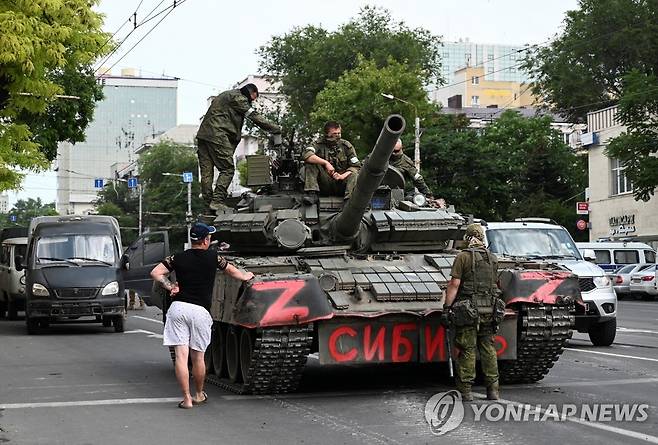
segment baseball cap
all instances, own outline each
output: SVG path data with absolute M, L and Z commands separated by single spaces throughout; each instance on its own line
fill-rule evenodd
M 202 240 L 208 236 L 208 235 L 216 232 L 216 227 L 207 225 L 206 224 L 197 222 L 191 227 L 190 232 L 190 239 L 193 241 L 198 241 Z

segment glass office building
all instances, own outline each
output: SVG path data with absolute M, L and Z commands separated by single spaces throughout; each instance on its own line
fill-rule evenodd
M 128 75 L 124 69 L 121 76 L 104 76 L 99 79 L 103 86 L 104 100 L 97 103 L 93 121 L 86 130 L 86 141 L 78 144 L 63 143 L 59 145 L 57 160 L 57 210 L 62 214 L 83 214 L 93 209 L 93 202 L 97 197 L 99 178 L 105 183 L 114 175 L 113 167 L 124 165 L 136 160 L 135 152 L 143 143 L 145 138 L 154 136 L 177 125 L 177 80 L 164 78 L 147 78 Z
M 454 75 L 456 71 L 467 66 L 484 66 L 485 79 L 497 81 L 530 82 L 527 73 L 520 68 L 521 63 L 526 54 L 525 47 L 521 45 L 508 45 L 480 44 L 467 41 L 444 42 L 441 55 L 442 65 L 442 75 L 446 84 L 454 83 Z

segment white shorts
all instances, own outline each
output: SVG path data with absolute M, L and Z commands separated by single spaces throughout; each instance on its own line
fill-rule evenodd
M 208 311 L 203 307 L 198 305 L 179 301 L 174 301 L 170 306 L 167 312 L 163 338 L 163 342 L 164 346 L 188 345 L 192 349 L 204 353 L 210 343 L 211 337 L 212 318 Z

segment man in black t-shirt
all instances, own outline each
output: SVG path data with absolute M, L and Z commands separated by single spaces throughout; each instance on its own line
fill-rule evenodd
M 214 250 L 208 250 L 211 242 L 211 235 L 217 229 L 202 223 L 195 223 L 190 230 L 191 248 L 181 253 L 166 258 L 152 270 L 151 276 L 170 292 L 173 301 L 167 312 L 163 338 L 164 346 L 174 346 L 176 356 L 175 369 L 177 380 L 183 392 L 184 400 L 179 403 L 180 408 L 190 408 L 207 400 L 207 396 L 203 390 L 206 369 L 204 354 L 210 342 L 212 322 L 210 311 L 216 272 L 219 270 L 236 279 L 246 281 L 254 277 L 253 273 L 240 271 Z M 189 383 L 188 354 L 191 359 L 196 392 L 195 397 L 191 396 Z M 172 283 L 167 277 L 172 271 L 176 272 L 177 283 Z

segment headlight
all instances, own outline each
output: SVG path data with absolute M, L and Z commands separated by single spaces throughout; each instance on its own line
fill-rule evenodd
M 117 281 L 115 281 L 108 284 L 104 287 L 102 291 L 102 295 L 113 295 L 118 293 L 119 291 L 119 285 Z
M 424 207 L 426 205 L 427 201 L 426 197 L 422 194 L 415 194 L 413 198 L 413 203 L 418 206 L 420 207 Z
M 50 296 L 49 292 L 47 288 L 41 284 L 35 282 L 32 286 L 32 293 L 34 296 L 43 297 L 48 297 Z
M 593 281 L 596 286 L 601 288 L 608 287 L 609 287 L 611 283 L 610 279 L 606 276 L 601 276 L 597 277 L 594 277 Z

